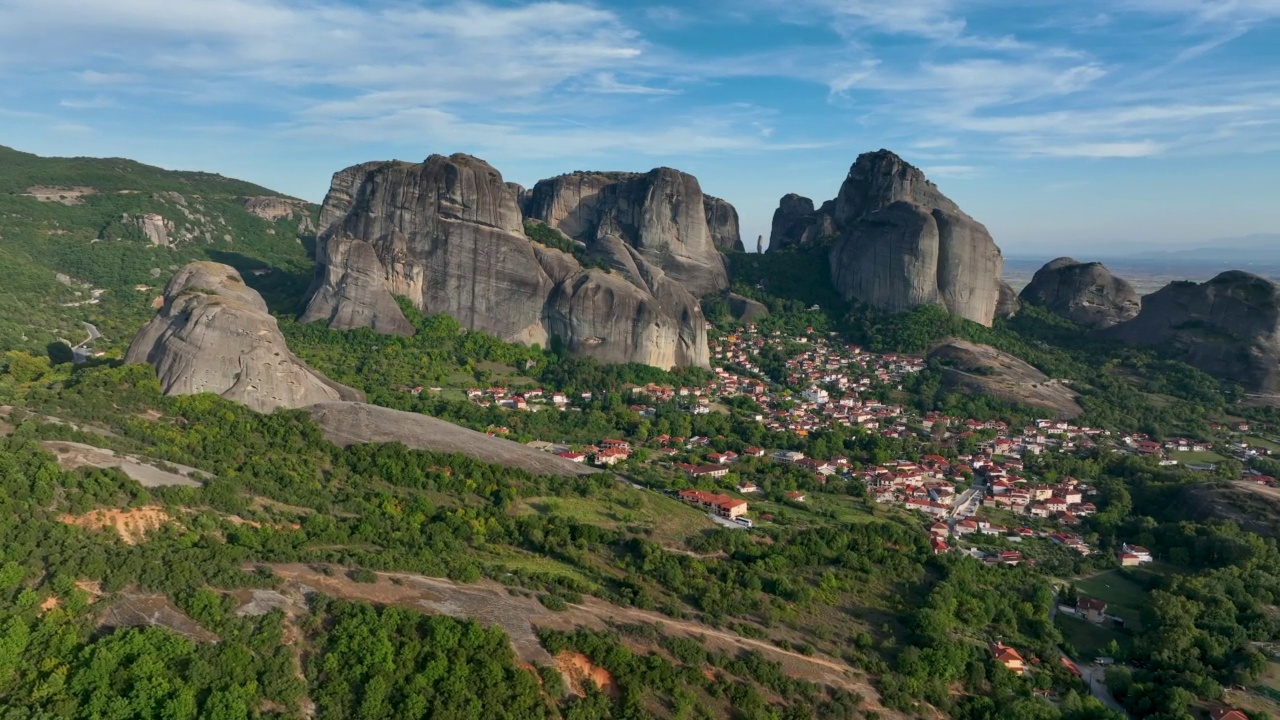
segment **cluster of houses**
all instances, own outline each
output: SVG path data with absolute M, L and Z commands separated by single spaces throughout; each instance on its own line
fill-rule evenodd
M 465 392 L 467 398 L 481 407 L 495 406 L 515 410 L 526 410 L 535 411 L 545 408 L 566 409 L 571 403 L 570 397 L 564 393 L 559 392 L 545 393 L 543 389 L 512 390 L 501 386 L 492 386 L 487 388 L 469 388 Z M 587 400 L 591 399 L 592 393 L 583 393 L 582 399 Z M 420 392 L 422 388 L 414 388 L 414 393 Z

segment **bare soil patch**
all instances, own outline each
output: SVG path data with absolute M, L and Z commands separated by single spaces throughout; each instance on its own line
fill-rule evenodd
M 84 467 L 106 468 L 111 467 L 118 468 L 135 481 L 147 488 L 170 486 L 200 487 L 201 483 L 192 477 L 202 474 L 197 468 L 168 463 L 176 472 L 159 468 L 145 459 L 82 443 L 58 440 L 40 442 L 43 448 L 56 456 L 61 467 L 68 470 Z
M 79 516 L 63 515 L 58 518 L 59 522 L 89 529 L 100 530 L 109 528 L 114 529 L 125 543 L 135 545 L 145 540 L 146 535 L 168 523 L 172 522 L 172 518 L 158 506 L 148 506 L 127 510 L 118 510 L 112 509 L 94 510 Z
M 616 699 L 620 695 L 610 673 L 603 668 L 594 665 L 584 654 L 570 651 L 564 651 L 555 656 L 555 667 L 565 679 L 568 686 L 572 692 L 580 696 L 585 696 L 586 683 L 592 683 L 599 690 Z
M 32 197 L 42 202 L 55 202 L 69 206 L 82 204 L 84 196 L 95 194 L 97 189 L 89 187 L 31 186 L 26 190 L 25 196 Z

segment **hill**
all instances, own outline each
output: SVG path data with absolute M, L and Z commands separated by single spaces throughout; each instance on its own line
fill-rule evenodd
M 0 347 L 46 351 L 49 344 L 64 340 L 73 345 L 85 339 L 84 321 L 95 325 L 104 335 L 91 346 L 109 353 L 122 350 L 152 313 L 152 304 L 174 271 L 189 261 L 205 259 L 227 263 L 253 276 L 272 302 L 290 306 L 305 289 L 313 267 L 309 255 L 317 207 L 253 184 L 208 173 L 171 171 L 119 158 L 45 158 L 0 146 L 0 266 L 7 270 L 0 292 Z

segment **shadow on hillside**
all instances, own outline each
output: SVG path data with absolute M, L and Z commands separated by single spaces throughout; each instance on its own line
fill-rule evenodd
M 308 289 L 312 281 L 312 273 L 278 267 L 257 258 L 247 256 L 237 252 L 209 248 L 207 254 L 210 260 L 232 266 L 241 274 L 247 285 L 260 293 L 273 314 L 297 316 L 304 308 Z

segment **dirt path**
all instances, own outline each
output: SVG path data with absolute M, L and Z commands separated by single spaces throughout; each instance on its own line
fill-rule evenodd
M 879 696 L 863 674 L 839 660 L 821 655 L 809 656 L 774 646 L 766 641 L 747 638 L 695 622 L 677 620 L 653 612 L 616 606 L 592 597 L 564 612 L 549 611 L 536 598 L 515 594 L 499 583 L 484 581 L 464 585 L 443 579 L 398 573 L 378 573 L 375 583 L 358 583 L 346 576 L 343 568 L 333 567 L 331 576 L 308 564 L 269 564 L 273 572 L 286 581 L 286 590 L 317 591 L 341 599 L 407 607 L 428 613 L 474 619 L 482 623 L 501 627 L 510 637 L 518 658 L 529 664 L 555 665 L 555 660 L 541 645 L 536 634 L 539 627 L 569 631 L 583 626 L 595 630 L 607 630 L 610 623 L 642 623 L 660 625 L 664 633 L 701 639 L 707 647 L 730 653 L 751 649 L 780 664 L 787 675 L 861 694 L 866 709 L 878 712 L 886 720 L 898 720 L 905 716 L 881 706 Z

